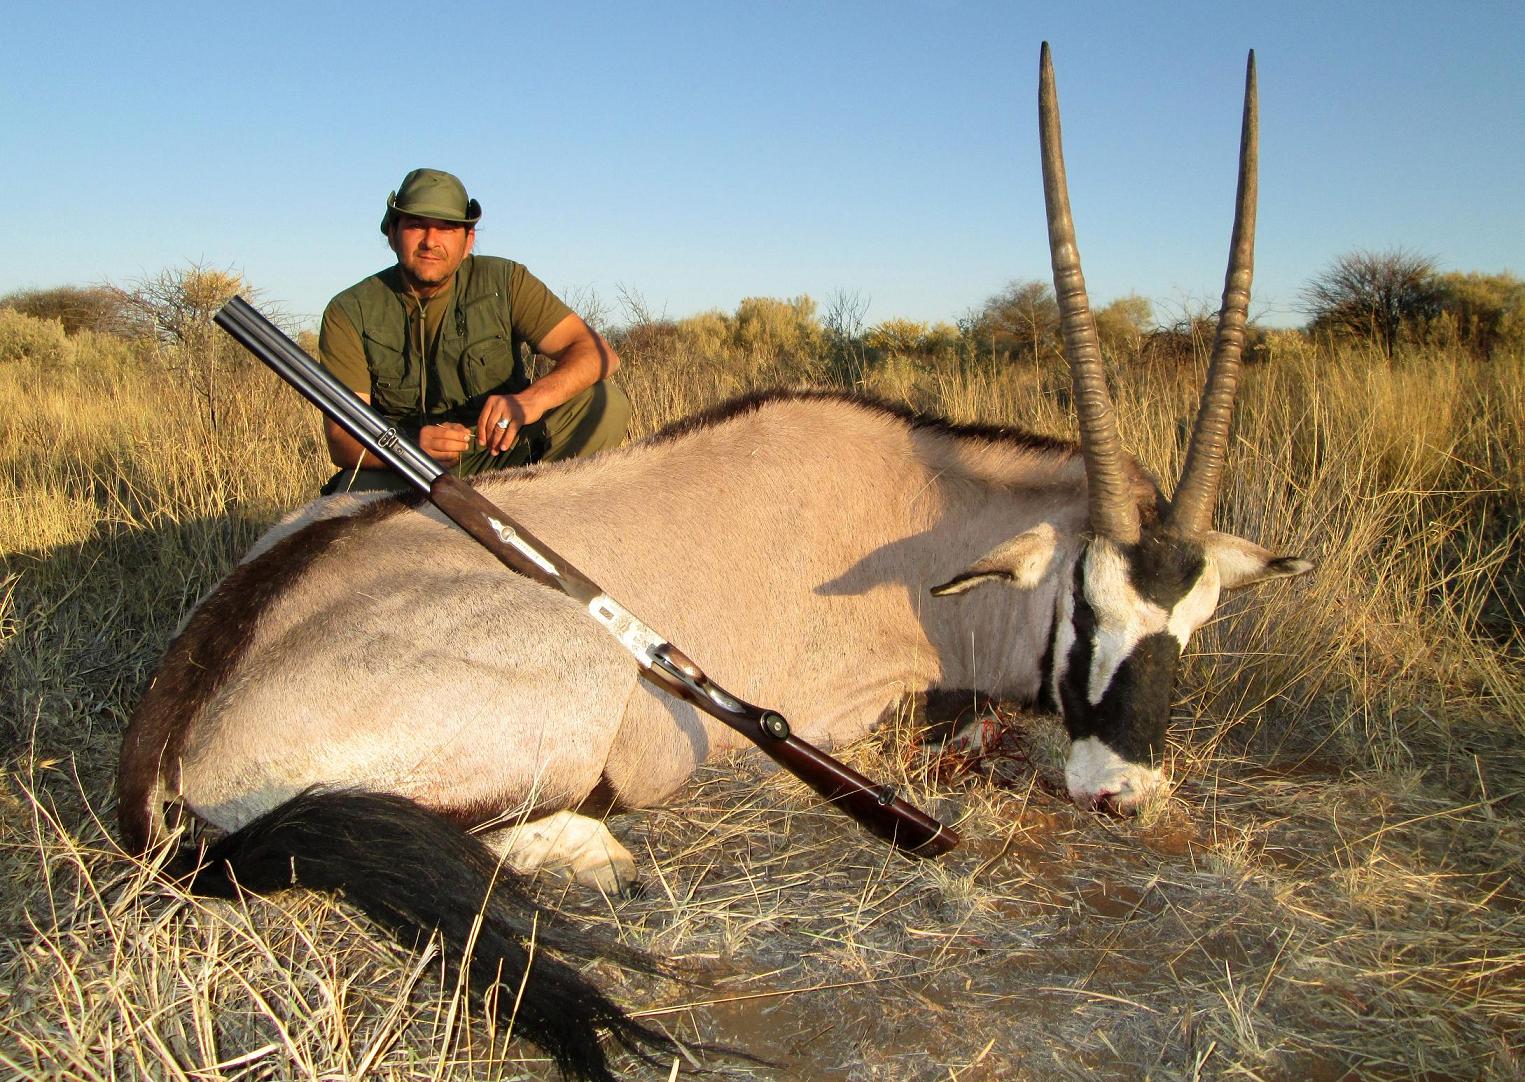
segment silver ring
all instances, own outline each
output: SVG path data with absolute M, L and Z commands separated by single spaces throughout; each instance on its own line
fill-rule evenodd
M 499 420 L 495 423 L 495 427 L 499 429 L 507 429 L 510 423 L 508 418 L 505 417 Z

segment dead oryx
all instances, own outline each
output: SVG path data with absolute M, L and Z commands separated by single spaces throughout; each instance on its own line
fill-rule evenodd
M 958 426 L 840 393 L 779 391 L 735 401 L 616 453 L 482 480 L 478 490 L 674 639 L 743 697 L 778 708 L 804 739 L 826 748 L 862 738 L 904 695 L 941 687 L 1058 706 L 1072 738 L 1067 783 L 1075 801 L 1131 808 L 1157 787 L 1178 658 L 1190 634 L 1210 617 L 1223 590 L 1311 568 L 1210 528 L 1246 322 L 1253 244 L 1256 136 L 1253 56 L 1247 82 L 1235 235 L 1212 363 L 1181 481 L 1169 501 L 1120 444 L 1084 290 L 1065 189 L 1052 73 L 1044 47 L 1040 96 L 1043 162 L 1054 273 L 1080 418 L 1080 446 L 1004 429 Z M 662 802 L 704 761 L 746 744 L 736 733 L 638 678 L 628 654 L 564 594 L 514 574 L 420 500 L 336 496 L 310 505 L 271 531 L 190 616 L 137 710 L 124 741 L 119 782 L 121 830 L 134 851 L 166 837 L 165 806 L 174 803 L 229 834 L 214 846 L 196 884 L 210 891 L 303 884 L 339 889 L 404 936 L 437 929 L 458 949 L 491 894 L 473 965 L 477 987 L 503 984 L 506 1014 L 524 977 L 531 902 L 512 882 L 491 890 L 496 853 L 521 872 L 548 865 L 611 892 L 635 881 L 634 862 L 597 815 Z M 665 1037 L 628 1021 L 573 970 L 541 953 L 518 1001 L 517 1031 L 547 1048 L 568 1072 L 608 1078 L 595 1032 L 602 1027 L 636 1049 L 669 1050 Z M 552 926 L 537 942 L 573 957 L 597 949 Z M 461 829 L 506 822 L 479 842 Z

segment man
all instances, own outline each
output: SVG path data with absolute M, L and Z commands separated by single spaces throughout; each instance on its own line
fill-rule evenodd
M 318 352 L 324 366 L 441 464 L 462 477 L 505 466 L 591 454 L 622 442 L 631 411 L 625 395 L 605 380 L 620 364 L 608 343 L 521 265 L 503 258 L 472 255 L 481 208 L 455 176 L 438 170 L 414 169 L 389 197 L 381 228 L 397 258 L 396 265 L 367 278 L 334 297 L 323 315 Z M 404 488 L 407 484 L 331 419 L 324 428 L 331 459 L 340 470 L 323 488 L 323 492 Z M 552 361 L 549 371 L 531 382 L 520 355 L 520 342 Z

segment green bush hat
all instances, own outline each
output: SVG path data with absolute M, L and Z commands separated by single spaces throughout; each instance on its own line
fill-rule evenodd
M 481 208 L 477 199 L 469 199 L 463 184 L 452 174 L 439 170 L 420 168 L 409 171 L 398 190 L 390 193 L 387 199 L 387 209 L 381 224 L 381 232 L 389 235 L 391 226 L 398 214 L 408 214 L 418 217 L 474 225 L 481 216 Z

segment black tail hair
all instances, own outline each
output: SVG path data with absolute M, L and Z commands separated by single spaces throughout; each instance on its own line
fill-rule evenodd
M 565 1076 L 597 1082 L 613 1082 L 598 1035 L 603 1029 L 620 1045 L 649 1063 L 678 1052 L 675 1041 L 631 1018 L 557 954 L 574 959 L 608 958 L 651 973 L 662 968 L 643 953 L 613 943 L 593 928 L 538 908 L 520 881 L 485 844 L 450 821 L 402 797 L 354 791 L 309 790 L 213 844 L 190 881 L 193 892 L 218 897 L 235 897 L 240 889 L 263 893 L 298 886 L 340 893 L 410 947 L 438 930 L 450 965 L 457 970 L 475 935 L 467 967 L 468 984 L 476 994 L 490 998 L 500 1019 L 549 1054 Z

